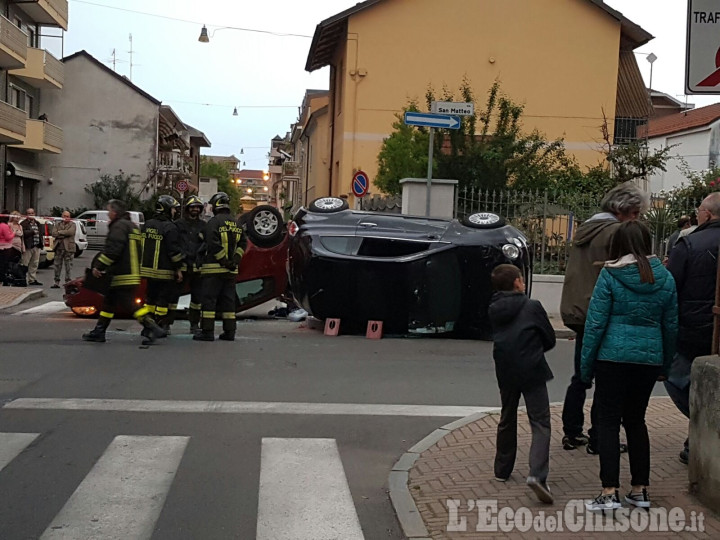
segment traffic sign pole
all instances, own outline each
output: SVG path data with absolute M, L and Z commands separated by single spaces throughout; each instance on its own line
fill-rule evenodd
M 429 140 L 428 160 L 427 179 L 426 208 L 426 217 L 430 217 L 431 201 L 431 188 L 432 184 L 433 162 L 434 140 L 434 128 L 429 128 L 430 133 Z

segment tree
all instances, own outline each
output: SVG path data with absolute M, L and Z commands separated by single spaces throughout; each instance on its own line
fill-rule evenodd
M 204 177 L 208 177 L 217 179 L 218 185 L 218 191 L 224 192 L 229 196 L 230 200 L 231 211 L 235 214 L 237 214 L 241 206 L 240 202 L 241 194 L 236 186 L 231 181 L 228 168 L 225 164 L 212 161 L 205 156 L 201 156 L 200 175 Z
M 99 180 L 91 184 L 85 186 L 84 190 L 93 197 L 94 209 L 102 209 L 106 207 L 108 202 L 113 199 L 121 200 L 125 202 L 129 210 L 138 210 L 142 205 L 140 193 L 133 190 L 131 177 L 120 171 L 119 174 L 112 176 L 108 174 L 102 175 Z

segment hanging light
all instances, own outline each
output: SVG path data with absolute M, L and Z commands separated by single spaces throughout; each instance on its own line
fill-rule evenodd
M 234 116 L 238 116 L 238 112 L 237 107 L 235 107 L 232 114 Z
M 244 154 L 244 148 L 241 148 L 240 154 L 242 154 L 240 155 Z
M 205 25 L 203 25 L 198 41 L 202 43 L 209 43 L 210 40 L 209 37 L 207 29 Z

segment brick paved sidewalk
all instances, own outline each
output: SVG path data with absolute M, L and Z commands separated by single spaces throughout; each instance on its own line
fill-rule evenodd
M 640 538 L 720 538 L 720 517 L 702 506 L 688 491 L 687 467 L 679 462 L 678 456 L 687 433 L 688 421 L 677 410 L 669 398 L 652 398 L 646 417 L 651 439 L 651 484 L 649 491 L 653 505 L 669 509 L 675 507 L 682 508 L 689 520 L 692 511 L 703 512 L 705 532 L 633 533 L 633 529 L 626 533 L 594 532 L 557 532 L 553 534 L 533 532 L 475 532 L 478 519 L 478 509 L 468 510 L 468 500 L 496 499 L 498 507 L 528 507 L 535 517 L 540 510 L 554 514 L 565 509 L 565 505 L 572 499 L 591 499 L 600 492 L 599 457 L 587 454 L 584 448 L 568 451 L 562 450 L 561 407 L 557 406 L 551 408 L 553 426 L 549 485 L 555 497 L 554 505 L 542 505 L 525 484 L 528 468 L 528 453 L 531 437 L 527 417 L 523 411 L 518 414 L 518 455 L 514 473 L 506 483 L 495 482 L 493 471 L 496 432 L 499 415 L 491 414 L 451 432 L 419 457 L 410 471 L 409 488 L 432 539 L 507 538 L 617 538 L 637 533 Z M 446 499 L 460 499 L 457 518 L 466 518 L 468 532 L 447 532 L 449 515 L 446 504 Z M 621 497 L 629 489 L 629 476 L 627 455 L 621 456 Z
M 12 287 L 0 286 L 0 310 L 9 307 L 11 307 L 31 298 L 36 298 L 43 295 L 43 290 L 41 289 L 26 287 Z

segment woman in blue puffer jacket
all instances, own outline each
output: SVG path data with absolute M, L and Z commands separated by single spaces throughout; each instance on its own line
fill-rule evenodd
M 645 413 L 655 382 L 666 378 L 674 355 L 678 326 L 677 294 L 674 279 L 658 258 L 651 255 L 652 243 L 649 230 L 639 222 L 632 221 L 621 224 L 611 241 L 610 254 L 612 260 L 605 263 L 593 292 L 586 321 L 581 363 L 581 375 L 584 382 L 590 383 L 595 376 L 596 386 L 594 396 L 598 406 L 601 495 L 586 504 L 587 509 L 593 511 L 615 509 L 621 506 L 619 495 L 619 430 L 622 422 L 626 431 L 631 475 L 631 490 L 624 499 L 630 505 L 645 508 L 650 506 L 647 490 L 650 470 L 650 449 Z

